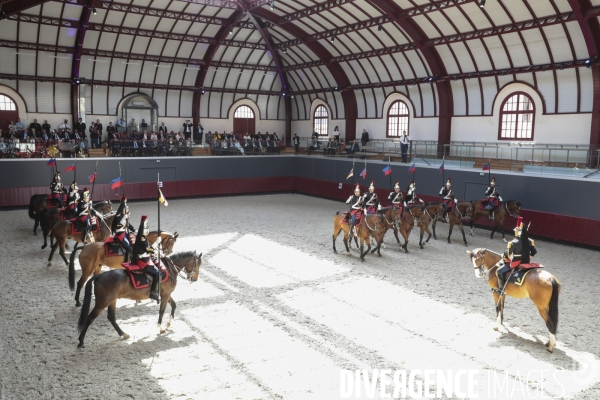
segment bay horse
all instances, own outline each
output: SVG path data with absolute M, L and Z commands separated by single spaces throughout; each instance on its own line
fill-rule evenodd
M 498 208 L 494 213 L 494 227 L 489 238 L 493 239 L 494 232 L 500 227 L 502 232 L 503 241 L 506 242 L 504 225 L 504 221 L 507 215 L 517 218 L 520 213 L 522 203 L 514 200 L 507 201 L 503 201 L 499 202 Z M 475 200 L 470 202 L 472 204 L 473 208 L 469 216 L 471 221 L 470 225 L 471 231 L 471 236 L 474 236 L 474 225 L 477 219 L 483 216 L 488 217 L 489 215 L 489 210 L 480 207 L 482 200 Z
M 46 198 L 50 195 L 42 194 L 35 194 L 31 196 L 30 201 L 28 207 L 28 214 L 31 219 L 34 219 L 34 226 L 33 231 L 34 235 L 37 235 L 37 228 L 40 224 L 40 219 L 42 211 L 48 209 L 47 203 L 48 199 Z M 59 206 L 55 208 L 60 208 Z
M 79 255 L 79 259 L 82 275 L 78 282 L 75 297 L 77 308 L 81 305 L 79 300 L 80 296 L 80 292 L 88 278 L 93 274 L 100 274 L 102 266 L 106 266 L 112 269 L 122 269 L 121 265 L 124 261 L 124 255 L 107 257 L 105 253 L 104 242 L 94 242 L 72 251 L 69 261 L 69 288 L 74 291 L 75 281 L 75 272 L 74 261 L 77 251 L 81 251 Z M 175 243 L 178 237 L 178 232 L 172 234 L 162 230 L 160 234 L 161 240 L 161 254 L 167 256 L 171 254 Z M 147 238 L 150 245 L 154 244 L 158 237 L 158 231 L 150 231 Z
M 464 245 L 467 246 L 468 244 L 466 240 L 463 223 L 463 219 L 470 219 L 472 211 L 473 205 L 471 202 L 462 201 L 455 204 L 452 212 L 447 214 L 449 223 L 449 232 L 447 240 L 449 244 L 451 243 L 450 239 L 454 226 L 458 225 L 463 237 Z M 439 212 L 443 214 L 445 208 L 445 204 L 441 203 Z M 435 229 L 437 221 L 434 221 L 433 225 L 434 239 L 437 239 L 435 232 Z
M 372 252 L 377 251 L 380 257 L 380 249 L 385 233 L 391 228 L 393 231 L 398 244 L 407 253 L 409 252 L 407 248 L 408 243 L 408 239 L 413 228 L 416 220 L 420 220 L 423 212 L 421 205 L 412 205 L 404 208 L 402 212 L 400 208 L 385 208 L 383 212 L 384 221 L 383 230 L 381 235 L 381 239 L 376 248 Z M 400 245 L 400 240 L 398 234 L 399 231 L 404 239 L 404 244 Z
M 381 235 L 380 231 L 383 223 L 381 215 L 377 214 L 371 214 L 369 215 L 363 215 L 361 224 L 354 227 L 360 240 L 360 245 L 359 249 L 361 261 L 365 262 L 364 257 L 368 254 L 371 249 L 370 239 L 372 235 L 379 244 L 383 236 Z M 343 229 L 344 233 L 344 237 L 343 241 L 348 255 L 350 252 L 348 242 L 350 223 L 346 224 L 342 223 L 346 217 L 346 215 L 338 211 L 334 217 L 333 246 L 334 253 L 337 253 L 336 244 L 336 238 Z M 365 241 L 367 244 L 367 250 L 363 252 Z
M 439 206 L 444 204 L 440 202 L 431 202 L 423 205 L 422 208 L 422 214 L 418 225 L 420 228 L 420 238 L 419 245 L 422 250 L 424 245 L 424 244 L 428 243 L 433 233 L 429 230 L 429 226 L 432 221 L 434 225 L 443 214 L 444 208 Z M 425 232 L 427 232 L 428 236 L 425 242 L 423 244 L 423 237 Z
M 135 289 L 127 272 L 121 269 L 114 269 L 93 276 L 86 284 L 84 300 L 78 323 L 78 331 L 80 332 L 78 348 L 84 348 L 84 338 L 89 327 L 104 309 L 108 307 L 108 319 L 122 339 L 128 339 L 129 335 L 122 331 L 116 321 L 116 304 L 119 297 L 139 301 L 149 299 L 150 287 Z M 161 259 L 169 274 L 168 280 L 160 284 L 160 303 L 158 325 L 160 333 L 164 333 L 170 326 L 175 314 L 176 304 L 171 295 L 176 287 L 178 274 L 184 269 L 190 282 L 197 282 L 201 263 L 202 252 L 198 255 L 196 251 L 189 251 L 174 254 Z M 169 320 L 164 329 L 162 325 L 162 319 L 168 302 L 171 306 L 171 312 Z M 92 288 L 95 296 L 95 308 L 90 312 L 92 296 Z
M 55 224 L 62 220 L 61 209 L 59 208 L 49 208 L 51 209 L 46 209 L 41 212 L 40 220 L 40 224 L 44 238 L 44 243 L 40 249 L 45 249 L 47 246 L 47 238 Z M 94 209 L 103 215 L 110 213 L 112 210 L 112 204 L 110 200 L 103 200 L 93 205 Z M 69 215 L 68 219 L 77 217 L 77 215 L 71 215 L 69 209 L 65 207 L 65 212 Z M 50 245 L 53 246 L 54 237 L 50 234 Z
M 64 220 L 56 223 L 52 229 L 51 233 L 55 238 L 55 242 L 51 249 L 47 265 L 49 268 L 52 264 L 52 259 L 57 247 L 61 247 L 59 253 L 67 266 L 69 264 L 65 254 L 66 239 L 71 239 L 77 242 L 73 251 L 77 250 L 77 245 L 84 242 L 85 238 L 85 232 L 78 234 L 72 234 L 72 223 L 68 220 Z M 94 241 L 99 242 L 104 240 L 110 236 L 112 222 L 117 212 L 112 212 L 101 217 L 97 217 L 97 224 L 99 224 L 99 228 L 97 232 L 93 232 Z
M 501 296 L 497 293 L 493 292 L 493 296 L 496 307 L 497 319 L 494 329 L 498 330 L 503 323 L 503 315 L 504 303 L 506 294 L 515 298 L 530 298 L 537 308 L 540 315 L 545 322 L 549 332 L 549 340 L 546 344 L 548 351 L 552 352 L 556 344 L 556 336 L 558 321 L 558 303 L 561 284 L 555 276 L 548 272 L 542 269 L 532 269 L 525 277 L 523 284 L 520 287 L 509 282 L 505 287 L 505 294 Z M 486 249 L 477 248 L 472 251 L 466 251 L 474 268 L 476 278 L 487 277 L 489 286 L 496 289 L 498 281 L 495 271 L 495 265 L 501 259 L 502 255 Z

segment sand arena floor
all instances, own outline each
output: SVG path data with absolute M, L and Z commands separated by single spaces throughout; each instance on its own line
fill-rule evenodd
M 551 354 L 544 348 L 548 330 L 530 300 L 507 299 L 505 317 L 508 334 L 491 330 L 496 316 L 488 284 L 475 277 L 458 230 L 453 233 L 454 245 L 445 243 L 448 224 L 438 224 L 438 241 L 433 240 L 422 250 L 418 248 L 418 237 L 412 232 L 408 255 L 399 251 L 389 231 L 382 257 L 370 256 L 361 264 L 354 248 L 351 256 L 333 253 L 331 243 L 334 212 L 347 208 L 344 204 L 297 194 L 174 200 L 161 209 L 162 229 L 181 233 L 174 251 L 197 250 L 204 253 L 200 278 L 196 284 L 180 281 L 173 295 L 178 305 L 175 322 L 166 334 L 157 334 L 157 304 L 118 301 L 117 318 L 122 329 L 132 336 L 127 341 L 119 338 L 103 313 L 88 330 L 85 350 L 78 350 L 76 323 L 79 313 L 67 284 L 67 268 L 56 255 L 53 267 L 45 267 L 49 250 L 40 250 L 42 239 L 31 235 L 32 223 L 24 209 L 0 212 L 5 233 L 2 239 L 0 309 L 1 399 L 335 399 L 340 397 L 340 369 L 443 370 L 476 369 L 479 398 L 489 398 L 490 374 L 509 374 L 505 392 L 495 393 L 494 398 L 571 398 L 600 399 L 600 345 L 598 341 L 598 252 L 537 240 L 538 258 L 562 283 L 557 349 Z M 156 228 L 156 202 L 131 202 L 132 221 L 136 227 L 142 214 L 149 214 L 151 230 Z M 505 246 L 501 239 L 489 240 L 489 232 L 477 230 L 475 238 L 468 237 L 470 251 L 479 246 L 502 252 Z M 544 389 L 540 391 L 540 370 L 546 370 Z M 337 250 L 344 250 L 340 235 Z

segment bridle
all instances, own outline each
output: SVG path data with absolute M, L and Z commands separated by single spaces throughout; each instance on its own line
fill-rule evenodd
M 422 219 L 421 216 L 415 216 L 412 212 L 412 210 L 416 207 L 407 207 L 409 208 L 409 212 L 410 214 L 417 223 L 420 224 L 422 223 Z
M 508 202 L 504 202 L 507 213 L 514 218 L 517 218 L 518 214 L 515 212 L 511 212 L 509 208 L 508 207 Z
M 485 275 L 486 272 L 487 274 L 488 281 L 490 279 L 490 275 L 494 269 L 495 269 L 499 266 L 496 264 L 492 267 L 488 269 L 486 269 L 486 267 L 483 262 L 483 257 L 488 250 L 486 249 L 478 249 L 477 251 L 471 254 L 471 259 L 475 270 L 479 270 L 480 274 L 481 275 Z M 481 263 L 478 266 L 477 261 L 481 259 Z M 475 259 L 473 262 L 473 258 Z

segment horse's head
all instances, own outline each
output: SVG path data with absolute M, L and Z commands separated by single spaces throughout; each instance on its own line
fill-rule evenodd
M 179 271 L 185 270 L 187 277 L 188 281 L 194 282 L 198 280 L 200 265 L 201 267 L 201 261 L 202 253 L 199 254 L 195 251 L 187 251 L 189 252 L 177 253 L 170 256 L 169 257 L 173 263 L 173 264 L 177 266 Z
M 164 251 L 165 255 L 168 255 L 172 253 L 174 245 L 178 237 L 178 233 L 176 232 L 173 234 L 163 231 L 161 233 L 161 238 L 162 248 Z
M 476 278 L 481 278 L 484 273 L 484 258 L 486 249 L 477 248 L 472 251 L 467 251 L 467 253 L 470 257 L 470 260 L 474 268 Z
M 108 201 L 105 200 L 96 204 L 94 207 L 96 210 L 105 215 L 111 212 L 112 212 L 112 205 L 109 199 Z
M 521 205 L 522 203 L 517 201 L 511 200 L 510 200 L 506 202 L 506 208 L 508 212 L 512 217 L 516 218 L 520 213 L 521 209 Z

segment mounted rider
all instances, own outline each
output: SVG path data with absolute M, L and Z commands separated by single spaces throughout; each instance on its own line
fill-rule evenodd
M 60 172 L 56 172 L 50 185 L 50 189 L 52 194 L 52 199 L 57 201 L 60 208 L 64 207 L 62 195 L 67 192 L 66 191 L 61 181 Z
M 365 215 L 372 214 L 376 214 L 381 208 L 377 194 L 373 191 L 375 190 L 374 181 L 372 181 L 368 189 L 368 192 L 363 195 L 363 200 Z
M 406 201 L 408 205 L 412 205 L 416 203 L 417 201 L 421 203 L 425 202 L 417 196 L 416 191 L 416 185 L 414 181 L 412 181 L 409 185 L 407 189 Z
M 147 273 L 153 276 L 153 279 L 149 297 L 154 300 L 155 300 L 160 304 L 159 291 L 158 287 L 160 279 L 159 269 L 155 265 L 151 258 L 154 254 L 154 248 L 150 246 L 147 237 L 149 232 L 147 216 L 142 216 L 135 243 L 133 249 L 132 263 L 136 264 Z
M 531 262 L 531 258 L 537 254 L 534 241 L 528 237 L 527 226 L 524 226 L 522 217 L 518 217 L 516 229 L 514 229 L 515 233 L 515 239 L 507 244 L 507 249 L 504 253 L 502 259 L 496 264 L 498 281 L 498 287 L 491 290 L 503 296 L 506 283 L 504 278 L 504 274 L 509 271 L 516 268 L 521 264 L 527 264 Z
M 498 206 L 500 201 L 502 201 L 502 199 L 499 194 L 500 193 L 496 190 L 495 183 L 495 177 L 490 181 L 490 185 L 487 189 L 484 195 L 488 196 L 488 203 L 486 208 L 489 212 L 488 219 L 493 220 L 494 218 L 494 213 Z
M 447 214 L 452 212 L 454 208 L 454 204 L 458 202 L 457 201 L 454 196 L 453 192 L 451 188 L 451 178 L 449 178 L 446 183 L 444 187 L 442 187 L 439 194 L 443 199 L 443 203 L 445 207 L 443 218 L 443 220 L 447 222 Z
M 69 188 L 69 191 L 67 195 L 67 202 L 69 211 L 71 216 L 76 217 L 77 215 L 78 207 L 78 203 L 80 199 L 79 190 L 78 186 L 76 181 L 73 181 Z
M 121 197 L 120 205 L 112 222 L 111 228 L 111 232 L 114 236 L 112 241 L 122 246 L 125 250 L 125 258 L 124 262 L 130 262 L 131 258 L 132 250 L 131 244 L 129 238 L 129 233 L 135 233 L 135 228 L 130 224 L 129 219 L 130 215 L 126 196 Z
M 89 238 L 89 243 L 93 243 L 94 241 L 93 235 L 90 234 L 92 229 L 91 224 L 90 217 L 91 213 L 97 214 L 96 213 L 92 206 L 91 196 L 88 188 L 86 187 L 83 192 L 81 198 L 77 207 L 78 209 L 78 213 L 77 222 L 85 226 L 85 234 L 82 241 L 85 243 Z
M 359 184 L 357 184 L 354 190 L 354 194 L 347 199 L 346 204 L 350 204 L 351 207 L 349 213 L 351 217 L 351 223 L 349 231 L 350 239 L 354 234 L 354 230 L 356 223 L 356 219 L 361 217 L 363 208 L 363 198 L 361 195 Z
M 403 197 L 403 195 L 400 189 L 400 185 L 399 181 L 397 181 L 394 186 L 394 191 L 389 193 L 388 200 L 392 202 L 392 207 L 397 208 L 402 208 L 404 202 Z

